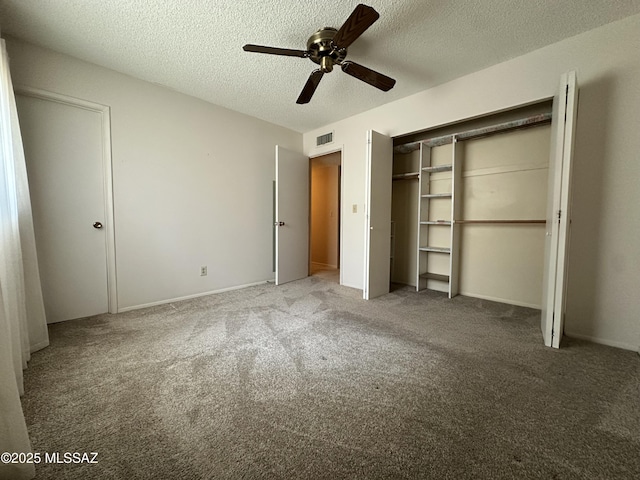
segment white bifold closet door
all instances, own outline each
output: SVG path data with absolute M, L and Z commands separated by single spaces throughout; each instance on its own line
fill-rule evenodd
M 391 138 L 370 129 L 367 134 L 366 193 L 365 252 L 364 290 L 363 298 L 368 300 L 389 293 L 390 275 L 391 217 L 393 147 Z
M 552 126 L 551 151 L 549 166 L 549 181 L 546 226 L 541 327 L 545 345 L 558 348 L 562 337 L 566 298 L 566 284 L 569 240 L 571 219 L 571 183 L 573 150 L 578 102 L 578 90 L 575 72 L 570 72 L 562 75 L 558 94 L 554 98 Z

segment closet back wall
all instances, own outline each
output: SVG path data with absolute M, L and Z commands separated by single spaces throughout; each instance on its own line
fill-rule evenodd
M 550 145 L 550 125 L 461 142 L 457 146 L 463 148 L 462 178 L 462 220 L 545 220 L 547 199 L 548 168 Z M 460 294 L 535 308 L 541 308 L 544 257 L 545 224 L 461 224 Z
M 111 119 L 118 299 L 119 310 L 127 309 L 264 281 L 272 279 L 272 182 L 274 178 L 274 153 L 276 144 L 298 151 L 302 149 L 302 135 L 296 132 L 64 55 L 8 38 L 7 42 L 14 85 L 32 87 L 111 106 Z M 200 276 L 200 266 L 208 266 L 208 276 Z
M 394 179 L 392 185 L 392 210 L 391 215 L 392 225 L 392 238 L 391 247 L 392 251 L 391 274 L 391 282 L 415 286 L 416 273 L 417 231 L 419 182 L 417 178 L 408 179 Z M 401 175 L 411 172 L 418 172 L 420 168 L 420 162 L 419 149 L 407 154 L 394 153 L 393 160 L 393 175 Z

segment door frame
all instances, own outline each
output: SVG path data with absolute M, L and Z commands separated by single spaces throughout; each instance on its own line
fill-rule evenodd
M 338 252 L 339 284 L 343 286 L 343 237 L 343 225 L 344 213 L 342 210 L 343 205 L 344 179 L 343 165 L 344 155 L 344 145 L 340 145 L 332 149 L 318 153 L 309 156 L 309 166 L 311 167 L 311 162 L 313 159 L 336 153 L 340 153 L 340 167 L 339 190 L 338 194 L 339 198 L 339 239 Z M 311 196 L 309 196 L 309 214 L 311 211 Z M 309 247 L 309 265 L 310 263 L 311 250 Z M 311 169 L 309 171 L 309 175 L 311 175 Z M 308 241 L 311 242 L 311 237 Z
M 101 117 L 102 133 L 102 164 L 104 183 L 104 192 L 105 230 L 107 273 L 108 313 L 118 313 L 115 236 L 112 167 L 110 107 L 81 99 L 40 89 L 19 85 L 14 88 L 16 94 L 53 102 L 98 113 Z

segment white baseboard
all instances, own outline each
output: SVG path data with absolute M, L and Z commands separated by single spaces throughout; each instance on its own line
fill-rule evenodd
M 530 308 L 532 309 L 541 310 L 541 305 L 537 304 L 530 304 L 525 302 L 521 302 L 509 299 L 506 299 L 489 296 L 474 294 L 460 291 L 459 294 L 465 296 L 487 300 L 502 303 L 524 307 Z
M 118 313 L 141 309 L 149 307 L 171 303 L 220 293 L 241 289 L 273 282 L 273 280 L 265 280 L 263 281 L 241 285 L 234 286 L 216 290 L 180 297 L 132 306 L 120 308 L 118 309 Z
M 569 331 L 568 332 L 565 327 L 564 335 L 568 337 L 583 340 L 589 341 L 595 343 L 618 348 L 632 351 L 640 353 L 640 347 L 629 343 L 614 341 L 607 339 L 580 334 Z

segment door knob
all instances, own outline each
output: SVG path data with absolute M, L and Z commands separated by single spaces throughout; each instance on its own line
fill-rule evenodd
M 97 229 L 101 229 L 103 227 L 102 223 L 98 222 L 95 222 L 93 225 L 93 227 Z
M 285 224 L 285 222 L 276 222 L 275 221 L 274 226 L 284 226 Z

